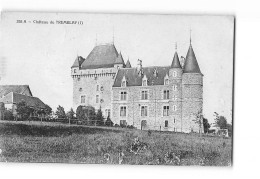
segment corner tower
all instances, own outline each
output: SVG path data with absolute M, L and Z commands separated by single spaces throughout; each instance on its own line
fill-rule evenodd
M 203 125 L 200 125 L 198 120 L 203 120 L 196 117 L 201 112 L 202 115 L 203 101 L 203 75 L 201 72 L 191 43 L 190 44 L 186 57 L 183 69 L 182 82 L 182 116 L 182 131 L 185 132 L 203 132 Z
M 182 96 L 182 74 L 183 74 L 181 65 L 179 59 L 177 51 L 177 46 L 176 44 L 175 52 L 170 69 L 169 70 L 169 83 L 171 87 L 170 94 L 170 99 L 169 103 L 170 109 L 170 117 L 171 115 L 170 125 L 174 127 L 173 128 L 172 130 L 177 132 L 181 132 L 182 111 L 182 104 L 181 100 Z

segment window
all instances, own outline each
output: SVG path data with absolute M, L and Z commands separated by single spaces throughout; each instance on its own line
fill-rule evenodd
M 169 116 L 169 106 L 163 106 L 163 116 Z
M 121 92 L 121 98 L 119 99 L 123 100 L 126 100 L 127 92 Z
M 173 105 L 173 111 L 176 111 L 177 110 L 177 106 L 175 105 Z
M 148 98 L 148 91 L 142 91 L 141 94 L 141 99 L 143 100 L 147 100 Z
M 82 90 L 82 88 L 79 88 L 80 93 Z
M 174 117 L 174 119 L 174 124 L 176 121 Z
M 177 91 L 177 85 L 174 85 L 173 88 L 174 91 Z
M 81 97 L 81 103 L 85 103 L 85 95 L 84 95 L 82 96 Z
M 141 116 L 143 117 L 147 116 L 147 106 L 141 106 Z
M 165 85 L 169 85 L 169 79 L 165 79 Z
M 127 124 L 126 120 L 120 120 L 120 126 L 122 127 L 126 127 L 127 125 Z
M 165 120 L 165 127 L 168 127 L 168 120 Z
M 74 69 L 74 73 L 76 73 L 76 69 Z
M 126 115 L 126 106 L 121 106 L 120 109 L 120 115 L 121 117 L 125 117 Z
M 97 85 L 96 91 L 99 91 L 99 85 Z
M 96 95 L 96 103 L 99 103 L 99 95 Z
M 126 81 L 122 81 L 122 85 L 120 86 L 125 87 L 126 87 Z
M 147 86 L 147 80 L 146 79 L 142 81 L 142 85 L 145 86 Z
M 173 73 L 173 77 L 176 77 L 177 76 L 177 72 L 175 70 Z
M 163 99 L 169 99 L 169 90 L 164 90 Z

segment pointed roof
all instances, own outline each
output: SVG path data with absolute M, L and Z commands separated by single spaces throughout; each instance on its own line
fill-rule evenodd
M 177 52 L 175 52 L 173 60 L 171 66 L 171 68 L 183 68 L 181 66 Z
M 122 56 L 121 51 L 118 56 L 115 60 L 114 64 L 125 64 Z
M 85 59 L 83 57 L 79 56 L 77 56 L 71 68 L 76 67 L 80 67 L 81 63 L 82 64 Z
M 128 59 L 125 67 L 126 68 L 132 68 L 129 60 Z
M 187 53 L 183 69 L 184 74 L 185 73 L 201 73 L 196 57 L 191 44 L 190 43 L 189 49 Z
M 115 44 L 102 44 L 94 47 L 93 49 L 84 61 L 81 66 L 82 69 L 86 69 L 105 68 L 109 68 L 114 67 L 115 62 L 118 56 L 118 54 L 117 50 L 114 45 Z

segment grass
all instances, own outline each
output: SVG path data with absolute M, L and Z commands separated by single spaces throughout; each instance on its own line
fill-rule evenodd
M 2 152 L 0 155 L 0 161 L 5 162 L 46 162 L 104 164 L 112 164 L 165 165 L 180 165 L 229 166 L 231 165 L 232 147 L 231 138 L 225 138 L 205 136 L 199 137 L 199 134 L 188 134 L 168 132 L 158 132 L 152 131 L 150 135 L 147 131 L 142 131 L 134 129 L 128 129 L 101 127 L 72 126 L 60 124 L 32 122 L 6 122 L 0 121 L 0 148 Z

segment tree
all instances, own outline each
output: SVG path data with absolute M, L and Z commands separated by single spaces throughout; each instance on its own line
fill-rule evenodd
M 59 118 L 66 118 L 66 114 L 64 108 L 63 107 L 59 105 L 57 108 L 56 113 L 55 111 L 55 115 Z
M 49 105 L 45 104 L 45 108 L 44 111 L 45 115 L 51 115 L 52 111 L 52 109 Z
M 96 123 L 94 121 L 96 117 L 95 108 L 91 106 L 81 106 L 81 105 L 77 107 L 76 114 L 77 119 L 82 120 L 86 120 L 88 124 L 92 124 Z
M 66 115 L 68 117 L 66 118 L 73 119 L 75 114 L 75 113 L 73 109 L 71 107 L 70 111 L 68 111 Z
M 14 120 L 14 118 L 13 114 L 11 110 L 4 110 L 3 113 L 3 119 L 6 120 Z
M 201 137 L 202 129 L 203 122 L 202 117 L 203 119 L 202 109 L 200 109 L 195 115 L 195 119 L 193 121 L 197 124 L 199 125 L 199 131 Z
M 203 117 L 203 121 L 204 133 L 208 133 L 210 126 L 210 124 L 209 124 L 207 119 Z
M 24 120 L 27 120 L 34 111 L 33 109 L 28 106 L 24 100 L 20 101 L 22 102 L 17 103 L 17 107 L 16 111 L 17 113 L 20 117 L 21 118 Z
M 108 126 L 113 126 L 113 122 L 111 121 L 110 116 L 108 116 L 106 122 L 105 120 L 105 125 Z
M 214 112 L 215 118 L 215 125 L 221 129 L 227 129 L 227 121 L 225 117 L 220 115 L 216 112 Z
M 102 113 L 101 106 L 100 107 L 97 112 L 96 116 L 96 120 L 98 125 L 103 125 L 104 123 L 104 118 Z
M 74 118 L 75 113 L 71 107 L 70 111 L 68 111 L 66 115 L 69 120 L 69 124 L 70 124 L 70 120 Z

